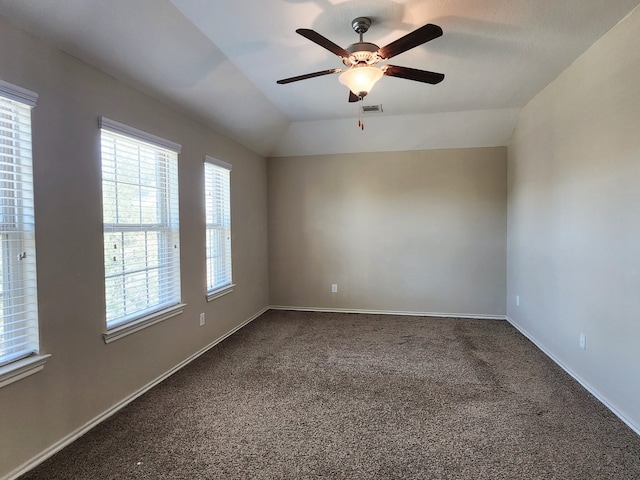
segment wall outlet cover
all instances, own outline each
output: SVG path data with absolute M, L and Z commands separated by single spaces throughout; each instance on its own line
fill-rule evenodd
M 580 348 L 585 349 L 586 349 L 586 335 L 582 333 L 581 332 L 579 339 L 579 344 Z

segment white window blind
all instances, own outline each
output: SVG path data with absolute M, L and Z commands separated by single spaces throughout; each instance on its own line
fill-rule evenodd
M 177 155 L 181 146 L 101 117 L 101 139 L 104 240 L 106 315 L 107 328 L 116 327 L 180 303 L 180 270 Z
M 206 156 L 205 167 L 205 195 L 206 217 L 206 254 L 207 276 L 207 292 L 211 294 L 231 286 L 232 281 L 231 232 L 230 187 L 230 179 L 231 165 Z
M 1 292 L 0 303 L 0 366 L 37 353 L 39 348 L 36 275 L 31 136 L 31 108 L 36 104 L 37 94 L 0 81 L 0 234 L 1 238 L 0 267 L 1 274 L 0 279 Z

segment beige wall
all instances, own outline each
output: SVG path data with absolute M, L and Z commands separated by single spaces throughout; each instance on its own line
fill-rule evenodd
M 1 79 L 38 92 L 39 100 L 33 114 L 35 196 L 39 303 L 42 352 L 52 354 L 43 371 L 0 389 L 0 478 L 19 467 L 249 318 L 268 306 L 266 160 L 174 110 L 16 29 L 0 18 L 0 75 Z M 185 313 L 106 346 L 101 335 L 105 331 L 99 138 L 97 117 L 102 115 L 183 145 L 179 159 L 182 299 L 187 305 Z M 204 231 L 202 163 L 206 153 L 233 164 L 232 185 L 234 292 L 207 304 L 205 297 Z M 206 312 L 207 324 L 199 328 L 198 313 Z
M 271 305 L 333 309 L 453 313 L 476 315 L 504 315 L 506 283 L 506 148 L 486 148 L 274 158 L 268 160 L 270 298 Z M 332 283 L 338 284 L 338 294 L 331 294 Z
M 509 147 L 508 316 L 544 349 L 571 371 L 640 432 L 640 48 L 640 8 L 611 30 L 525 107 Z M 586 334 L 587 349 L 579 349 L 579 335 Z M 520 307 L 515 304 L 516 294 L 520 296 Z

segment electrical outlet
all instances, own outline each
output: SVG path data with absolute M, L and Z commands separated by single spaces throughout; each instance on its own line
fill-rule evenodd
M 520 299 L 519 295 L 516 295 L 516 306 L 520 306 Z
M 586 349 L 586 335 L 583 333 L 581 333 L 579 339 L 579 345 L 581 349 Z
M 332 284 L 331 287 L 331 292 L 333 293 L 337 293 L 338 291 L 338 285 L 336 284 Z
M 199 318 L 199 322 L 200 326 L 204 326 L 205 324 L 205 313 L 201 313 Z

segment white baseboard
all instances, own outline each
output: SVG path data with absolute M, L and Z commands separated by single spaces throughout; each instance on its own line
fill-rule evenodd
M 266 307 L 242 323 L 193 354 L 166 372 L 116 404 L 84 425 L 51 446 L 1 479 L 4 480 L 13 480 L 27 472 L 46 460 L 64 448 L 96 426 L 110 417 L 139 397 L 175 373 L 212 348 L 269 310 L 269 307 Z
M 466 318 L 473 319 L 506 320 L 506 315 L 487 315 L 483 314 L 455 313 L 424 312 L 408 311 L 397 311 L 377 310 L 355 309 L 333 308 L 307 307 L 289 306 L 271 305 L 268 309 L 276 310 L 299 311 L 338 313 L 353 313 L 364 314 L 387 315 L 415 316 L 424 317 Z
M 515 322 L 514 320 L 507 316 L 506 320 L 554 362 L 573 378 L 591 394 L 615 415 L 637 434 L 640 435 L 640 426 L 634 424 L 631 420 L 618 410 L 599 392 L 575 372 L 573 371 L 548 350 L 534 337 L 526 330 Z

